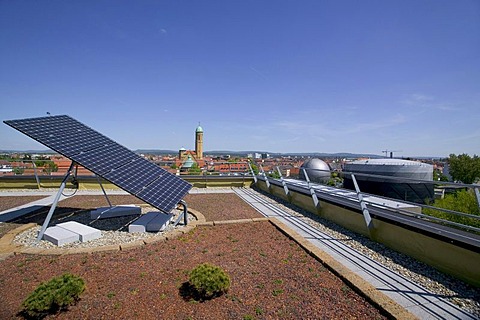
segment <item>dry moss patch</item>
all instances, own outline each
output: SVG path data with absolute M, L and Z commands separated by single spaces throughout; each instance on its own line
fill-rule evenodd
M 45 256 L 17 255 L 0 262 L 0 269 L 9 271 L 0 274 L 0 319 L 14 318 L 23 300 L 42 282 L 66 272 L 76 274 L 84 279 L 87 289 L 78 303 L 66 312 L 58 315 L 58 319 L 84 318 L 205 319 L 281 318 L 294 319 L 306 318 L 315 319 L 322 318 L 379 319 L 383 318 L 379 311 L 351 289 L 298 246 L 295 242 L 286 237 L 267 221 L 233 225 L 224 225 L 199 227 L 177 239 L 151 244 L 127 251 L 59 256 Z M 231 284 L 228 293 L 214 299 L 200 302 L 184 299 L 180 292 L 181 285 L 188 280 L 190 272 L 195 266 L 206 262 L 219 266 L 230 276 Z

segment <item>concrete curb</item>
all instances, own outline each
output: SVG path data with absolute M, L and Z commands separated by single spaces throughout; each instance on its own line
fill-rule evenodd
M 395 319 L 419 319 L 412 314 L 396 302 L 378 290 L 369 283 L 354 273 L 323 251 L 318 248 L 302 237 L 296 232 L 275 218 L 268 218 L 269 222 L 281 232 L 301 246 L 304 250 L 318 261 L 324 265 L 337 276 L 349 285 L 357 292 L 382 311 L 390 318 Z
M 213 221 L 213 225 L 234 224 L 245 223 L 259 222 L 262 221 L 268 221 L 268 218 L 248 218 L 246 219 L 227 220 Z

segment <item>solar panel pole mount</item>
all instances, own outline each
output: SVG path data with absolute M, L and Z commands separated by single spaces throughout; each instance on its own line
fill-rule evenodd
M 53 202 L 45 220 L 37 237 L 37 242 L 41 240 L 49 224 L 54 211 L 55 211 L 56 207 L 66 185 L 67 180 L 71 173 L 74 167 L 75 163 L 76 162 L 72 161 L 69 168 L 62 181 L 59 189 Z
M 72 164 L 61 185 L 57 198 L 58 202 L 74 164 L 79 164 L 92 172 L 99 177 L 108 181 L 141 200 L 151 205 L 166 214 L 173 210 L 193 186 L 189 183 L 144 158 L 100 133 L 67 115 L 48 116 L 44 117 L 14 120 L 7 120 L 3 122 L 71 160 Z M 54 208 L 49 211 L 48 223 L 53 213 Z

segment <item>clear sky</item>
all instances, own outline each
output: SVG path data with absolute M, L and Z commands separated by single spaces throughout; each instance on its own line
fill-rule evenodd
M 260 150 L 274 152 L 345 152 L 382 154 L 382 150 L 399 150 L 398 156 L 447 156 L 451 153 L 480 154 L 480 0 L 444 0 L 286 1 L 233 0 L 201 1 L 120 1 L 0 0 L 0 119 L 7 120 L 61 114 L 68 114 L 131 149 L 194 149 L 194 131 L 200 121 L 204 128 L 204 150 Z M 0 123 L 0 149 L 46 149 L 28 137 Z

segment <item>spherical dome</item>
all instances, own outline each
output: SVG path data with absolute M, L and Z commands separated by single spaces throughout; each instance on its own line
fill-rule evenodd
M 203 133 L 203 128 L 199 125 L 196 129 L 196 133 Z
M 321 183 L 325 183 L 329 180 L 331 176 L 330 172 L 330 168 L 328 164 L 322 160 L 317 158 L 307 159 L 301 166 L 300 169 L 300 180 L 306 180 L 303 169 L 307 172 L 308 177 L 310 181 L 315 182 Z

